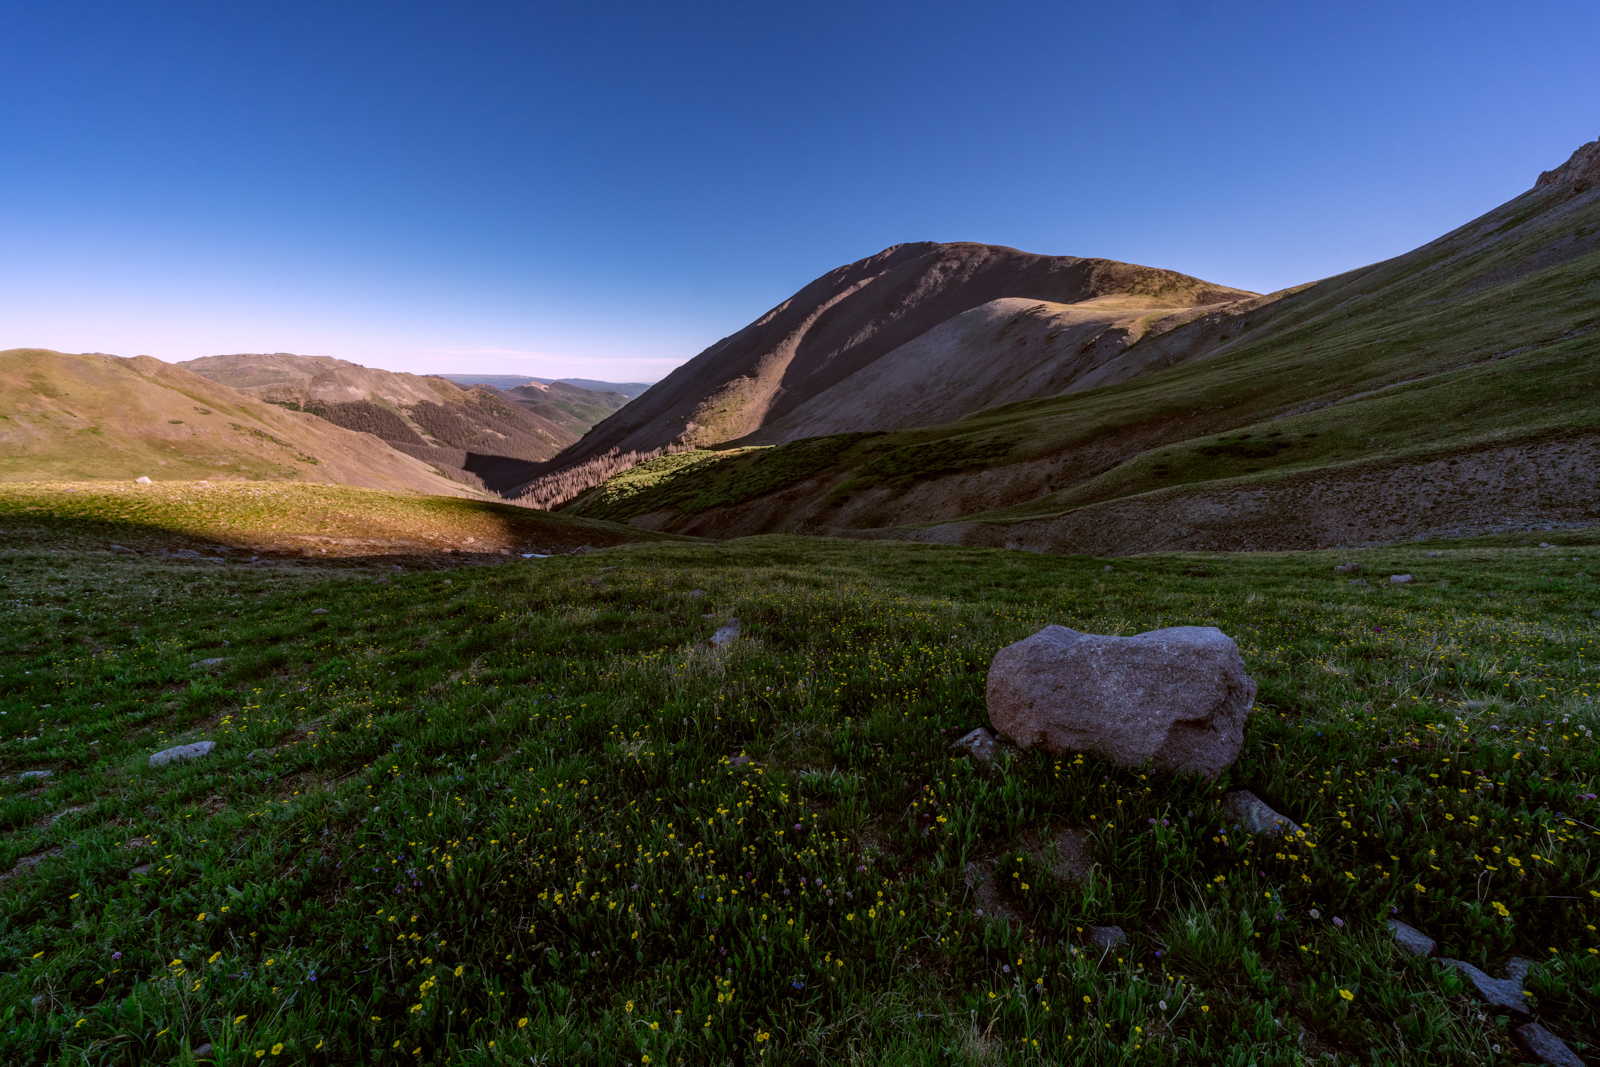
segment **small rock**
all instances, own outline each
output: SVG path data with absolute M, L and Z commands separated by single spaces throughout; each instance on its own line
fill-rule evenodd
M 1079 828 L 1063 827 L 1047 838 L 1031 831 L 1024 835 L 1021 842 L 1037 863 L 1047 866 L 1055 876 L 1069 882 L 1081 884 L 1087 881 L 1095 865 L 1093 840 L 1087 831 Z
M 1528 1022 L 1512 1029 L 1513 1040 L 1538 1062 L 1556 1067 L 1584 1067 L 1583 1061 L 1562 1041 L 1536 1022 Z
M 1128 939 L 1121 926 L 1091 926 L 1087 928 L 1087 936 L 1089 943 L 1103 950 L 1108 950 L 1118 945 L 1126 944 Z
M 703 618 L 713 618 L 717 617 L 717 613 L 704 613 L 700 616 Z
M 1543 542 L 1541 542 L 1538 547 L 1543 548 L 1552 548 L 1557 547 L 1552 544 Z
M 143 864 L 132 869 L 130 873 L 137 876 L 144 876 L 149 873 L 151 866 L 150 864 Z
M 1432 551 L 1425 554 L 1425 558 L 1437 558 L 1442 556 L 1442 552 L 1438 551 Z
M 963 752 L 977 763 L 988 764 L 994 759 L 999 750 L 996 740 L 986 729 L 979 727 L 960 738 L 950 747 Z
M 742 767 L 750 763 L 750 758 L 746 755 L 742 753 L 740 755 L 731 758 L 729 761 L 730 766 L 737 767 Z
M 1411 583 L 1415 580 L 1413 576 L 1409 574 L 1397 574 L 1390 576 L 1389 580 L 1390 584 L 1395 585 L 1407 584 Z
M 1106 565 L 1103 569 L 1106 572 L 1111 572 L 1114 568 L 1110 565 Z
M 1291 820 L 1272 809 L 1248 790 L 1240 790 L 1225 795 L 1220 802 L 1224 813 L 1244 827 L 1249 833 L 1276 837 L 1282 834 L 1301 835 L 1305 832 Z
M 1508 977 L 1504 979 L 1495 979 L 1473 965 L 1464 961 L 1446 958 L 1441 962 L 1465 975 L 1483 999 L 1493 1006 L 1524 1014 L 1531 1014 L 1522 987 L 1522 981 L 1528 965 L 1526 961 L 1513 960 L 1508 966 Z
M 1401 921 L 1389 919 L 1388 926 L 1397 945 L 1409 954 L 1423 957 L 1432 955 L 1437 946 L 1434 940 L 1415 928 Z
M 41 780 L 50 778 L 54 773 L 50 770 L 35 770 L 22 772 L 19 776 L 19 780 Z
M 200 552 L 190 549 L 185 548 L 177 550 L 174 554 L 177 558 L 186 559 L 197 559 L 201 558 Z
M 600 568 L 600 573 L 613 572 L 618 570 L 618 566 L 608 566 Z
M 724 648 L 740 637 L 741 633 L 741 625 L 739 619 L 733 617 L 729 622 L 717 630 L 710 639 L 710 644 L 716 648 Z
M 1353 586 L 1369 586 L 1370 584 L 1366 579 L 1355 578 L 1357 579 L 1350 579 L 1349 584 Z
M 706 590 L 696 589 L 688 592 L 687 596 L 696 598 L 708 596 Z
M 510 556 L 511 554 L 510 550 L 506 548 L 501 548 L 497 550 L 499 555 L 506 556 Z
M 225 663 L 225 659 L 221 658 L 208 658 L 190 664 L 190 669 L 210 669 L 217 668 Z
M 135 484 L 144 485 L 148 485 L 152 484 L 151 479 L 146 476 L 141 476 L 135 480 Z
M 192 1055 L 197 1058 L 210 1057 L 213 1053 L 213 1046 L 211 1042 L 206 1042 L 192 1050 Z
M 523 553 L 520 558 L 529 559 L 540 559 L 549 558 L 549 554 L 529 553 Z
M 1334 570 L 1341 573 L 1359 573 L 1363 567 L 1360 564 L 1351 562 L 1335 565 Z
M 316 615 L 324 615 L 329 613 L 330 610 L 323 608 L 312 609 L 311 614 Z
M 1052 753 L 1090 752 L 1119 765 L 1138 768 L 1149 762 L 1164 770 L 1214 777 L 1235 761 L 1242 746 L 1243 727 L 1257 691 L 1234 641 L 1214 627 L 1180 626 L 1126 637 L 1088 634 L 1054 625 L 996 652 L 987 677 L 987 702 L 992 726 L 1025 749 L 1039 746 Z
M 108 545 L 108 551 L 115 553 L 127 553 L 132 550 L 117 544 Z
M 208 755 L 215 747 L 215 741 L 202 741 L 174 747 L 152 754 L 149 760 L 150 767 L 157 767 L 172 762 L 194 760 Z

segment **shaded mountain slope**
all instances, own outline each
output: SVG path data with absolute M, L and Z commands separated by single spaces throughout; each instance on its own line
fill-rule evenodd
M 589 392 L 610 393 L 619 393 L 629 400 L 636 398 L 649 388 L 652 383 L 620 383 L 581 378 L 552 379 L 514 375 L 477 375 L 441 374 L 437 377 L 443 377 L 465 387 L 481 384 L 488 385 L 498 390 L 507 391 L 524 384 L 537 383 L 547 385 L 561 384 Z
M 531 381 L 524 384 L 503 390 L 502 396 L 547 423 L 559 426 L 577 440 L 594 426 L 627 404 L 631 398 L 617 391 L 598 392 L 561 382 L 548 383 Z
M 1150 372 L 1089 390 L 992 408 L 951 424 L 855 438 L 824 438 L 759 450 L 669 457 L 633 473 L 628 491 L 610 485 L 573 503 L 575 513 L 633 520 L 652 527 L 724 535 L 767 530 L 823 532 L 1073 551 L 1133 551 L 1188 547 L 1286 547 L 1385 540 L 1465 527 L 1592 521 L 1600 517 L 1600 402 L 1600 190 L 1580 164 L 1551 180 L 1414 252 L 1310 285 L 1212 310 L 1130 345 L 1122 356 Z M 826 465 L 796 462 L 827 452 Z
M 507 400 L 491 388 L 464 388 L 447 379 L 369 368 L 338 359 L 274 353 L 206 357 L 180 364 L 193 372 L 272 402 L 310 413 L 347 428 L 375 434 L 395 448 L 431 464 L 460 482 L 497 490 L 522 480 L 529 465 L 550 457 L 582 436 L 569 412 L 559 422 Z
M 1068 305 L 1111 296 L 1126 296 L 1149 308 L 1177 308 L 1231 301 L 1252 295 L 1172 272 L 1105 260 L 1034 255 L 1013 249 L 971 243 L 941 244 L 927 242 L 897 246 L 824 275 L 744 329 L 708 348 L 595 429 L 546 466 L 553 473 L 616 452 L 646 452 L 671 446 L 717 444 L 755 434 L 856 373 L 947 320 L 1004 297 Z M 885 395 L 882 406 L 893 410 L 897 398 Z
M 316 417 L 269 404 L 179 367 L 145 356 L 126 359 L 96 354 L 75 355 L 35 349 L 0 351 L 0 481 L 30 481 L 149 477 L 157 481 L 207 479 L 287 480 L 458 495 L 469 491 L 372 436 L 342 428 Z

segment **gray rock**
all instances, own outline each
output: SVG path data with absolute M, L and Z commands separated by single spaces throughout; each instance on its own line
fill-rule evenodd
M 1410 584 L 1415 580 L 1413 576 L 1409 574 L 1390 575 L 1389 582 L 1393 585 Z
M 724 648 L 740 637 L 741 633 L 741 626 L 739 618 L 732 618 L 723 626 L 716 631 L 710 639 L 710 644 L 716 648 Z
M 1215 627 L 1174 627 L 1128 637 L 1086 634 L 1061 626 L 1048 626 L 1032 636 L 998 651 L 991 664 L 987 684 L 987 702 L 992 725 L 1024 749 L 1039 746 L 1050 752 L 1087 752 L 1128 768 L 1151 763 L 1162 769 L 1214 777 L 1235 761 L 1242 746 L 1243 726 L 1257 692 L 1234 642 Z
M 200 552 L 190 549 L 185 548 L 177 550 L 174 554 L 177 558 L 184 559 L 197 559 L 201 558 Z
M 144 876 L 148 874 L 151 868 L 151 864 L 142 864 L 132 869 L 130 873 L 136 876 Z
M 50 770 L 35 770 L 23 772 L 18 776 L 19 780 L 41 780 L 50 778 L 54 773 Z
M 312 609 L 311 614 L 316 615 L 324 615 L 329 613 L 330 610 L 323 608 Z M 450 584 L 448 581 L 444 584 Z
M 1349 584 L 1353 586 L 1369 586 L 1370 584 L 1367 580 L 1358 578 L 1356 579 L 1350 579 Z
M 1399 920 L 1389 919 L 1388 926 L 1397 945 L 1403 950 L 1412 955 L 1425 957 L 1433 954 L 1437 946 L 1434 940 L 1415 928 Z
M 1557 547 L 1552 544 L 1543 542 L 1541 542 L 1538 547 L 1543 548 L 1552 548 Z
M 1360 564 L 1351 562 L 1335 565 L 1334 570 L 1341 573 L 1359 573 L 1363 567 Z
M 975 762 L 982 764 L 989 764 L 998 753 L 999 747 L 994 737 L 986 729 L 979 727 L 960 738 L 951 747 L 966 754 Z
M 1224 813 L 1252 834 L 1269 836 L 1292 835 L 1304 835 L 1303 829 L 1286 817 L 1276 812 L 1248 790 L 1239 790 L 1225 795 L 1220 802 Z
M 192 1055 L 197 1058 L 203 1058 L 213 1056 L 213 1046 L 211 1042 L 206 1042 L 193 1049 Z
M 1446 958 L 1440 961 L 1466 976 L 1481 997 L 1492 1006 L 1523 1014 L 1531 1014 L 1522 986 L 1522 980 L 1526 973 L 1527 962 L 1514 960 L 1508 967 L 1508 977 L 1504 979 L 1495 979 L 1473 965 L 1464 961 Z
M 1529 1022 L 1513 1028 L 1512 1035 L 1517 1044 L 1538 1062 L 1556 1067 L 1584 1067 L 1584 1063 L 1567 1045 L 1536 1022 Z
M 152 754 L 149 759 L 149 766 L 158 767 L 172 762 L 194 760 L 208 755 L 215 747 L 215 741 L 202 741 L 189 744 L 177 746 Z
M 1103 950 L 1108 950 L 1116 946 L 1126 944 L 1128 940 L 1124 931 L 1120 926 L 1091 926 L 1086 929 L 1089 943 Z
M 704 597 L 708 595 L 705 590 L 695 589 L 688 592 L 687 596 L 694 598 Z
M 135 484 L 144 485 L 148 485 L 152 484 L 151 479 L 146 476 L 141 476 L 135 479 Z
M 220 667 L 225 663 L 225 659 L 221 658 L 206 658 L 190 664 L 191 669 L 212 669 Z
M 1442 552 L 1438 551 L 1432 551 L 1425 554 L 1425 558 L 1437 558 L 1442 556 Z
M 132 550 L 117 544 L 112 544 L 108 546 L 108 551 L 115 553 L 127 553 Z

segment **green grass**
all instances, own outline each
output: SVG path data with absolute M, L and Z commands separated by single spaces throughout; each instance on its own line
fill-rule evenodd
M 762 538 L 719 544 L 659 542 L 541 561 L 377 579 L 348 571 L 185 565 L 90 553 L 13 524 L 0 567 L 0 872 L 35 857 L 0 887 L 0 1058 L 9 1064 L 187 1062 L 204 1043 L 217 1063 L 330 1063 L 1298 1063 L 1328 1053 L 1343 1061 L 1431 1064 L 1511 1062 L 1506 1026 L 1435 963 L 1401 957 L 1383 935 L 1391 913 L 1428 931 L 1447 954 L 1496 968 L 1513 953 L 1543 961 L 1528 984 L 1544 1024 L 1591 1055 L 1600 1046 L 1595 717 L 1599 547 L 1581 535 L 1543 534 L 1558 550 L 1504 539 L 1335 554 L 1179 555 L 1104 561 L 906 544 Z M 947 745 L 984 720 L 984 673 L 995 650 L 1052 622 L 1120 634 L 1180 623 L 1216 624 L 1235 637 L 1261 690 L 1238 764 L 1214 784 L 1023 752 L 985 770 L 953 757 Z M 1313 833 L 1289 846 L 1228 831 L 1217 798 L 1247 786 Z M 1062 883 L 1026 847 L 1030 832 L 1086 827 L 1100 865 L 1088 885 Z M 978 918 L 967 865 L 994 865 L 1019 922 Z M 149 752 L 200 738 L 218 742 L 206 761 L 151 770 Z M 1132 943 L 1104 959 L 1083 942 L 1087 924 L 1121 924 Z M 1353 586 L 1330 566 L 1348 557 L 1374 578 L 1410 571 L 1413 587 Z M 746 634 L 726 655 L 692 648 L 732 615 Z

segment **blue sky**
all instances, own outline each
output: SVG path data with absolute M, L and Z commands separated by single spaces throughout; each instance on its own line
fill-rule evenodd
M 1513 196 L 1600 132 L 1600 4 L 1529 1 L 1521 4 L 1045 3 L 574 3 L 241 0 L 167 3 L 3 2 L 0 28 L 0 344 L 183 359 L 238 350 L 326 354 L 393 369 L 653 380 L 831 268 L 904 241 L 965 240 L 1151 264 L 1265 292 L 1409 250 Z

